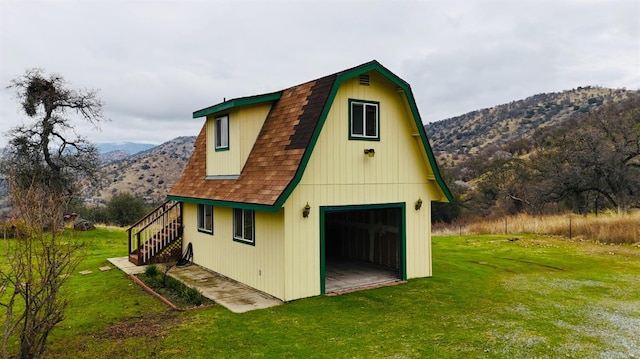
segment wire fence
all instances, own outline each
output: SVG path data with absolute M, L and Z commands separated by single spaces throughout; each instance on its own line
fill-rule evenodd
M 640 212 L 630 214 L 620 215 L 615 214 L 599 215 L 578 215 L 574 214 L 537 216 L 525 214 L 488 219 L 482 219 L 464 223 L 442 224 L 433 224 L 433 235 L 455 235 L 492 234 L 502 234 L 507 235 L 525 233 L 544 235 L 557 235 L 573 240 L 587 240 L 599 242 L 620 244 L 625 243 L 640 243 Z

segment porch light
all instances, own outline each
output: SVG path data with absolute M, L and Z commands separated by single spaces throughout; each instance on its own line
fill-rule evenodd
M 420 210 L 422 206 L 423 201 L 422 201 L 420 197 L 415 203 L 415 210 Z
M 302 214 L 304 218 L 307 218 L 310 212 L 311 207 L 310 206 L 307 201 L 307 203 L 303 209 Z
M 369 157 L 374 157 L 375 155 L 375 149 L 371 148 L 372 149 L 364 149 L 364 154 L 365 154 Z

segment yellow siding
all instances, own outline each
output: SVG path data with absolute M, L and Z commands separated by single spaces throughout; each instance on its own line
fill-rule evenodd
M 184 203 L 184 228 L 185 248 L 188 242 L 192 242 L 194 255 L 193 261 L 197 264 L 281 299 L 285 299 L 284 294 L 284 255 L 283 210 L 276 213 L 255 212 L 255 246 L 233 241 L 232 216 L 232 208 L 214 207 L 214 234 L 200 233 L 197 229 L 197 204 Z
M 441 193 L 425 160 L 419 137 L 413 136 L 417 130 L 401 92 L 390 82 L 371 73 L 370 86 L 359 85 L 357 78 L 343 83 L 337 94 L 301 181 L 285 203 L 285 270 L 286 278 L 284 299 L 288 300 L 320 294 L 320 229 L 319 206 L 330 206 L 393 203 L 406 203 L 406 273 L 408 278 L 431 276 L 430 215 L 430 201 L 441 197 Z M 349 140 L 348 99 L 375 101 L 380 102 L 380 141 Z M 308 201 L 312 209 L 308 218 L 302 218 L 301 211 Z M 375 157 L 367 157 L 363 152 L 365 148 L 375 148 Z M 420 197 L 424 203 L 421 210 L 415 211 L 414 204 Z
M 260 104 L 257 105 L 245 107 L 226 113 L 215 114 L 207 117 L 207 176 L 232 175 L 239 175 L 244 165 L 269 111 L 272 104 Z M 215 151 L 215 118 L 226 114 L 229 116 L 229 149 L 222 151 Z

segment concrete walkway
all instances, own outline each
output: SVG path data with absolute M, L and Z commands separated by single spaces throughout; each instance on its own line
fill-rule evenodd
M 267 308 L 282 304 L 283 302 L 267 294 L 199 266 L 194 264 L 184 267 L 174 267 L 170 269 L 168 274 L 181 281 L 188 286 L 196 288 L 206 297 L 236 313 L 243 313 L 251 310 Z M 143 273 L 145 266 L 136 266 L 128 261 L 128 257 L 108 258 L 112 264 L 128 274 L 136 274 Z

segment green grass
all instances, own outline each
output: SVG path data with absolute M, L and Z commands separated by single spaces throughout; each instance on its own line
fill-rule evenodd
M 554 358 L 559 357 L 640 357 L 640 248 L 627 245 L 614 246 L 582 242 L 572 242 L 554 237 L 519 235 L 517 241 L 509 241 L 513 236 L 494 236 L 433 237 L 433 278 L 412 279 L 406 284 L 332 297 L 317 297 L 294 301 L 278 307 L 235 315 L 221 306 L 187 312 L 172 312 L 163 304 L 141 290 L 124 274 L 116 270 L 101 272 L 96 268 L 108 264 L 105 258 L 126 255 L 126 234 L 120 230 L 99 229 L 82 235 L 90 245 L 87 257 L 78 270 L 93 270 L 92 275 L 73 275 L 66 290 L 70 300 L 66 319 L 51 335 L 47 355 L 51 357 L 104 358 L 208 358 L 215 357 L 248 358 L 299 358 L 304 357 L 347 358 L 447 358 L 470 357 L 503 358 L 526 357 Z

